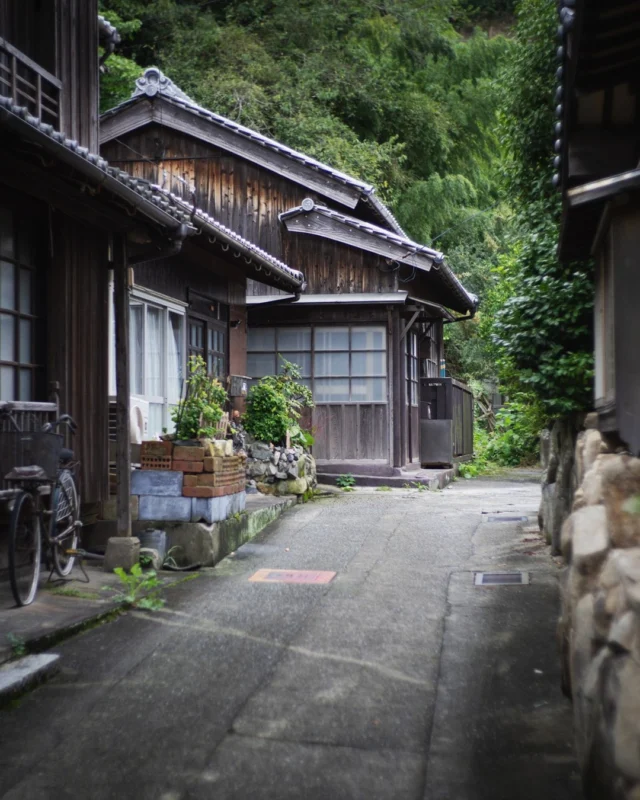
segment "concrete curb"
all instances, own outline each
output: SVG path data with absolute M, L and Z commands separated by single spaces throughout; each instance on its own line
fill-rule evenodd
M 15 661 L 10 662 L 0 667 L 0 706 L 5 705 L 49 678 L 58 671 L 60 655 L 54 654 L 38 654 L 36 655 L 28 655 Z

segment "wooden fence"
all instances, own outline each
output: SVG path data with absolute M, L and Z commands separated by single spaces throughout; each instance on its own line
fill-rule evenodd
M 0 37 L 0 95 L 11 99 L 15 105 L 27 108 L 30 113 L 44 123 L 52 125 L 56 130 L 60 129 L 60 99 L 62 84 L 58 79 L 7 42 L 4 38 Z
M 454 458 L 461 458 L 473 455 L 474 403 L 473 393 L 470 388 L 465 384 L 452 378 L 422 378 L 421 382 L 421 419 L 452 420 L 452 453 Z

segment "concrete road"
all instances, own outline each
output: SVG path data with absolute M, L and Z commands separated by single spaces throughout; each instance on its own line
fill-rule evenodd
M 14 799 L 117 798 L 184 800 L 191 798 L 281 800 L 361 798 L 365 800 L 567 800 L 580 797 L 571 741 L 571 710 L 560 692 L 554 633 L 557 610 L 557 568 L 543 543 L 513 517 L 535 518 L 540 486 L 515 480 L 458 482 L 441 493 L 362 490 L 295 508 L 214 570 L 167 591 L 168 607 L 159 613 L 133 612 L 60 645 L 62 672 L 0 715 L 0 797 Z M 335 571 L 329 584 L 271 583 L 248 580 L 260 569 Z M 527 570 L 532 582 L 524 586 L 475 587 L 473 573 L 478 570 Z

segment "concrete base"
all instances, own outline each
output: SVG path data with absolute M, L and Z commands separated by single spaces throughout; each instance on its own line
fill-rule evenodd
M 171 555 L 179 566 L 186 566 L 196 564 L 203 566 L 213 566 L 233 551 L 252 538 L 278 517 L 283 511 L 297 503 L 297 497 L 269 497 L 261 495 L 252 495 L 246 498 L 246 510 L 237 518 L 230 518 L 211 524 L 203 522 L 157 522 L 153 525 L 164 530 L 167 536 L 167 552 L 176 547 Z M 148 527 L 150 523 L 140 521 L 133 524 L 134 534 Z
M 414 466 L 406 469 L 393 468 L 393 474 L 386 476 L 371 474 L 359 474 L 352 471 L 356 486 L 388 486 L 394 488 L 403 488 L 407 483 L 412 484 L 417 483 L 427 486 L 429 490 L 436 490 L 445 488 L 459 473 L 458 465 L 448 468 L 421 469 Z M 322 484 L 336 485 L 336 478 L 341 474 L 347 474 L 348 470 L 339 473 L 327 472 L 324 467 L 318 469 L 318 482 Z
M 139 562 L 140 550 L 140 543 L 138 538 L 134 537 L 111 537 L 108 542 L 103 567 L 104 571 L 108 572 L 112 572 L 117 568 L 121 568 L 129 571 L 133 566 Z

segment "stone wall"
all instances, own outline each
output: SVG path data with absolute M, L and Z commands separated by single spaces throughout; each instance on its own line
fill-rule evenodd
M 556 555 L 560 553 L 560 537 L 562 525 L 570 514 L 574 495 L 580 483 L 576 470 L 575 461 L 576 443 L 583 432 L 585 415 L 572 415 L 557 420 L 541 434 L 541 462 L 544 471 L 542 481 L 542 495 L 539 516 L 539 526 Z
M 572 473 L 577 486 L 570 515 L 561 526 L 560 547 L 567 565 L 563 576 L 562 607 L 558 630 L 563 670 L 563 688 L 573 701 L 577 753 L 583 777 L 584 794 L 588 800 L 640 800 L 640 516 L 635 498 L 640 494 L 640 460 L 620 452 L 612 453 L 599 432 L 593 426 L 595 420 L 591 414 L 586 419 L 587 428 L 576 437 Z
M 247 454 L 246 466 L 247 492 L 258 491 L 266 494 L 281 495 L 302 495 L 317 485 L 316 460 L 300 446 L 285 448 L 259 442 L 248 442 L 245 446 Z

